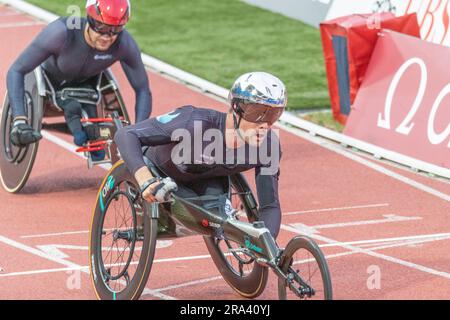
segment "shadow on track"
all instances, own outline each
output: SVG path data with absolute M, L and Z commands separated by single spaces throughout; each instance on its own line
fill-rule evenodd
M 93 195 L 97 193 L 99 187 L 102 181 L 102 177 L 94 175 L 90 176 L 73 176 L 73 172 L 83 172 L 88 170 L 83 166 L 81 167 L 75 167 L 53 172 L 43 175 L 31 177 L 28 183 L 20 193 L 20 194 L 25 195 L 40 194 L 57 193 L 75 191 L 88 189 L 91 190 Z M 95 173 L 91 171 L 90 173 Z

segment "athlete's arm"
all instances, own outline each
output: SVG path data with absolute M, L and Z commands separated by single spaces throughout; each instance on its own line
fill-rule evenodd
M 276 239 L 280 230 L 282 213 L 280 205 L 278 189 L 278 185 L 280 173 L 279 165 L 281 157 L 281 148 L 278 137 L 271 131 L 269 134 L 272 139 L 268 139 L 268 141 L 274 141 L 275 145 L 273 150 L 279 150 L 276 154 L 272 155 L 278 159 L 277 164 L 271 163 L 267 166 L 257 167 L 255 170 L 255 178 L 257 190 L 259 206 L 259 215 L 261 220 L 265 222 L 266 227 L 270 230 L 272 236 Z
M 116 134 L 114 138 L 121 155 L 131 173 L 135 174 L 140 169 L 146 166 L 143 158 L 142 147 L 147 146 L 154 146 L 173 143 L 172 134 L 177 128 L 186 128 L 192 113 L 192 108 L 188 107 L 181 107 L 169 114 L 155 118 L 151 118 L 136 124 L 125 127 L 119 130 Z
M 24 79 L 25 75 L 32 71 L 53 54 L 58 54 L 63 46 L 64 46 L 67 38 L 67 26 L 59 19 L 50 24 L 38 34 L 36 38 L 32 42 L 22 53 L 13 64 L 10 68 L 7 75 L 7 85 L 8 95 L 13 112 L 13 117 L 25 116 L 24 103 Z
M 263 175 L 260 168 L 256 168 L 256 174 L 255 172 L 259 206 L 259 215 L 261 220 L 265 222 L 266 227 L 270 230 L 271 234 L 275 239 L 278 235 L 281 223 L 281 210 L 278 192 L 278 184 L 279 172 L 274 175 Z
M 119 130 L 116 134 L 114 139 L 121 155 L 128 169 L 134 176 L 140 187 L 141 187 L 148 181 L 153 178 L 152 174 L 143 161 L 142 146 L 153 146 L 173 143 L 172 134 L 177 128 L 186 128 L 192 113 L 192 108 L 188 107 L 184 107 L 176 110 L 169 114 L 155 118 L 148 119 L 137 124 L 125 127 Z M 154 182 L 142 195 L 146 200 L 152 202 L 156 201 L 152 193 L 158 182 Z
M 121 62 L 122 67 L 129 81 L 135 92 L 136 105 L 135 105 L 136 123 L 148 119 L 151 114 L 152 108 L 152 96 L 149 87 L 149 80 L 142 60 L 140 51 L 134 39 L 127 33 L 123 35 L 126 37 L 124 49 L 125 51 L 124 56 Z

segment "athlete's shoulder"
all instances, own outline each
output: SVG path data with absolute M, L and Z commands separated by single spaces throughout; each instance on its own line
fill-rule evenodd
M 184 123 L 190 120 L 192 116 L 193 110 L 192 106 L 183 106 L 175 109 L 168 113 L 155 117 L 156 121 L 160 124 L 164 124 L 175 123 L 178 125 L 182 125 L 182 123 Z
M 58 50 L 63 47 L 67 40 L 68 36 L 68 29 L 66 21 L 67 18 L 59 18 L 52 22 L 43 29 L 37 36 L 34 40 L 34 43 L 40 47 L 57 54 Z
M 126 52 L 130 52 L 139 51 L 139 47 L 133 36 L 132 36 L 126 29 L 121 32 L 119 40 L 119 45 L 120 49 L 126 53 Z
M 193 109 L 192 113 L 193 111 L 194 116 L 197 120 L 201 120 L 214 122 L 220 118 L 221 116 L 222 118 L 223 113 L 213 109 L 201 107 L 197 107 L 191 106 Z
M 71 17 L 61 17 L 48 24 L 48 26 L 44 29 L 51 30 L 55 35 L 67 35 L 69 29 L 73 29 L 78 28 L 76 27 L 80 25 L 80 21 L 74 21 L 71 25 L 70 18 Z

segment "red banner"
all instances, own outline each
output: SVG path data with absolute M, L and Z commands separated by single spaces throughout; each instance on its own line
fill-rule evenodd
M 377 43 L 363 82 L 353 105 L 344 133 L 348 135 L 384 148 L 430 163 L 446 168 L 450 168 L 450 74 L 449 69 L 450 49 L 412 37 L 391 31 L 384 30 Z
M 420 37 L 420 32 L 417 20 L 416 14 L 412 14 L 400 17 L 396 17 L 391 13 L 383 13 L 376 16 L 376 20 L 372 14 L 356 14 L 322 22 L 320 26 L 328 81 L 328 85 L 332 109 L 334 118 L 344 125 L 345 123 L 358 90 L 363 79 L 381 28 L 392 30 L 415 36 Z M 336 42 L 340 37 L 341 41 Z

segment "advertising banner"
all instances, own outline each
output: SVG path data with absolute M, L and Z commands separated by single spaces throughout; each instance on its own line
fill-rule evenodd
M 331 19 L 357 13 L 360 14 L 369 13 L 384 12 L 388 11 L 393 13 L 397 16 L 400 16 L 411 13 L 417 13 L 418 20 L 421 33 L 421 38 L 428 41 L 446 46 L 450 46 L 450 34 L 449 30 L 450 12 L 450 0 L 356 0 L 333 0 L 325 20 Z
M 450 61 L 450 49 L 421 40 L 417 38 L 391 31 L 384 30 L 380 36 L 374 51 L 363 82 L 353 105 L 344 133 L 350 136 L 373 144 L 380 147 L 393 151 L 445 168 L 450 169 L 450 73 L 443 71 L 448 69 L 448 61 Z

